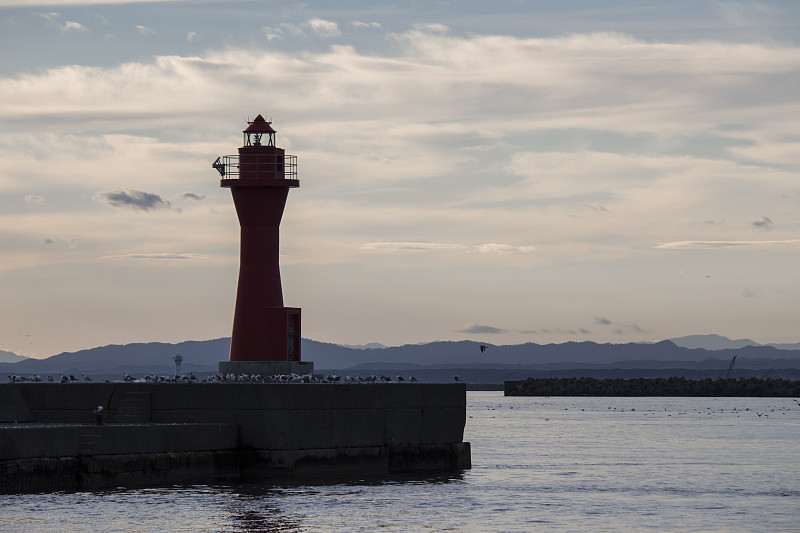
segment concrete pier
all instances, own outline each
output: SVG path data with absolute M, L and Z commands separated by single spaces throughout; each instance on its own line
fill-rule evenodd
M 155 383 L 12 383 L 0 385 L 0 492 L 69 490 L 223 480 L 362 475 L 456 471 L 471 467 L 469 443 L 462 442 L 466 413 L 466 390 L 464 384 L 361 384 Z M 102 425 L 97 425 L 94 410 L 102 405 Z

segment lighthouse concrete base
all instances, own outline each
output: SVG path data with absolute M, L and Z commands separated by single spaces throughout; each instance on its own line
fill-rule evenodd
M 313 374 L 314 364 L 309 361 L 224 361 L 219 363 L 219 373 L 226 375 L 230 374 L 239 375 L 255 375 L 267 377 L 278 375 L 298 374 L 302 375 L 307 374 Z

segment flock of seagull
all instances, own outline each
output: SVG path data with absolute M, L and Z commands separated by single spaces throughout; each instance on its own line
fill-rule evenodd
M 372 375 L 363 377 L 356 374 L 342 377 L 338 375 L 284 374 L 269 376 L 265 376 L 254 374 L 231 374 L 213 373 L 202 379 L 197 377 L 192 373 L 176 376 L 159 375 L 152 373 L 138 378 L 124 372 L 122 379 L 116 380 L 101 379 L 97 381 L 109 383 L 120 382 L 153 383 L 389 383 L 418 382 L 414 376 L 407 378 L 399 375 L 393 378 L 385 375 L 378 376 Z M 79 383 L 96 381 L 84 374 L 79 378 L 72 374 L 61 375 L 59 380 L 48 375 L 43 378 L 39 375 L 35 375 L 28 377 L 9 374 L 7 379 L 12 383 L 39 382 L 62 383 Z M 459 381 L 457 375 L 454 380 Z

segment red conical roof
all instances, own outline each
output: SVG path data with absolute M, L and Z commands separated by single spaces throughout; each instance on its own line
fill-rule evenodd
M 266 133 L 274 133 L 276 132 L 264 118 L 259 114 L 252 122 L 248 122 L 249 125 L 247 129 L 242 132 L 246 133 L 251 133 L 255 132 Z

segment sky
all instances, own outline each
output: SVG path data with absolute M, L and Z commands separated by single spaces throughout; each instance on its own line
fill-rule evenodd
M 299 188 L 291 190 L 281 226 L 281 269 L 285 304 L 303 309 L 302 336 L 324 342 L 398 344 L 465 339 L 497 344 L 585 341 L 624 343 L 710 333 L 765 342 L 800 342 L 800 2 L 790 1 L 461 1 L 65 1 L 0 1 L 0 349 L 35 358 L 110 344 L 214 339 L 230 335 L 238 274 L 239 229 L 232 201 L 211 165 L 218 156 L 237 152 L 247 120 L 261 114 L 273 121 L 278 145 L 298 157 Z

